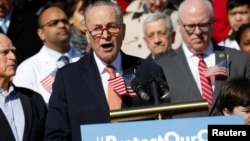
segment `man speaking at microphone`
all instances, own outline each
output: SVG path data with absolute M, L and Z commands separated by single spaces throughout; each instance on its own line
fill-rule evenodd
M 62 68 L 57 71 L 53 87 L 53 91 L 50 98 L 48 114 L 46 122 L 46 130 L 45 141 L 59 140 L 68 141 L 81 141 L 80 129 L 80 125 L 86 124 L 105 123 L 111 122 L 110 115 L 110 110 L 116 110 L 124 108 L 152 105 L 152 101 L 143 99 L 132 91 L 130 83 L 134 78 L 139 78 L 146 82 L 150 80 L 153 76 L 166 80 L 162 68 L 153 62 L 126 55 L 122 52 L 120 50 L 125 33 L 125 25 L 123 22 L 123 16 L 119 6 L 114 3 L 107 1 L 95 1 L 97 2 L 89 6 L 84 13 L 85 15 L 86 35 L 89 43 L 93 51 L 83 57 L 77 62 Z M 145 91 L 149 94 L 150 93 L 147 88 Z

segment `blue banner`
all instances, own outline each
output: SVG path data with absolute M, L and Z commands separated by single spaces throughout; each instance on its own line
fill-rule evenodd
M 82 141 L 208 141 L 208 125 L 212 124 L 213 125 L 244 125 L 243 116 L 215 116 L 213 117 L 201 117 L 191 118 L 169 119 L 162 120 L 142 121 L 123 122 L 117 123 L 97 124 L 85 125 L 81 125 L 81 133 Z

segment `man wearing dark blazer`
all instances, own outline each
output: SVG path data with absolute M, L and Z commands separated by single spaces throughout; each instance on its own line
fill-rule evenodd
M 46 114 L 47 114 L 47 109 L 44 101 L 40 94 L 37 93 L 29 89 L 17 87 L 14 87 L 16 94 L 19 96 L 22 106 L 25 117 L 25 123 L 23 137 L 23 141 L 43 141 L 45 132 L 44 130 Z M 16 141 L 10 126 L 8 122 L 8 120 L 5 116 L 2 110 L 0 110 L 0 123 L 1 127 L 0 138 L 1 141 Z
M 191 101 L 202 100 L 200 79 L 199 74 L 198 68 L 198 64 L 199 58 L 195 55 L 203 54 L 207 67 L 211 67 L 223 61 L 226 62 L 223 67 L 228 69 L 227 75 L 214 75 L 207 77 L 211 82 L 213 90 L 213 95 L 212 106 L 208 111 L 204 112 L 191 113 L 183 115 L 173 116 L 177 117 L 209 116 L 220 115 L 220 113 L 216 108 L 217 98 L 220 88 L 221 84 L 225 81 L 233 77 L 241 76 L 249 78 L 250 76 L 250 56 L 239 51 L 231 49 L 226 47 L 218 46 L 211 41 L 212 31 L 213 13 L 210 1 L 202 0 L 186 0 L 180 5 L 179 14 L 179 27 L 183 38 L 183 42 L 182 46 L 175 51 L 169 53 L 156 59 L 156 63 L 162 66 L 163 70 L 168 82 L 171 95 L 171 103 Z M 214 73 L 219 73 L 215 71 Z
M 37 17 L 38 16 L 33 13 L 29 13 L 19 9 L 19 8 L 14 5 L 13 0 L 8 0 L 5 2 L 1 2 L 1 7 L 5 7 L 0 13 L 0 18 L 5 18 L 7 27 L 7 33 L 5 33 L 12 41 L 17 50 L 16 49 L 17 65 L 18 65 L 24 60 L 29 57 L 33 55 L 39 51 L 43 44 L 39 37 L 38 38 L 37 32 L 38 26 Z M 0 27 L 0 32 L 3 33 L 3 32 Z
M 121 77 L 126 81 L 130 79 L 139 78 L 144 81 L 148 82 L 155 77 L 160 78 L 165 81 L 165 77 L 162 68 L 153 62 L 124 54 L 120 50 L 125 30 L 125 25 L 122 20 L 122 12 L 117 4 L 107 1 L 97 1 L 97 2 L 88 7 L 85 12 L 86 31 L 87 39 L 91 46 L 93 51 L 81 58 L 78 62 L 70 64 L 69 65 L 58 70 L 56 74 L 55 81 L 53 85 L 53 91 L 49 103 L 49 111 L 46 121 L 45 140 L 48 141 L 54 140 L 75 141 L 81 140 L 80 125 L 86 124 L 105 123 L 111 122 L 110 115 L 110 111 L 107 99 L 107 90 L 109 74 L 105 69 L 106 65 L 112 65 L 115 69 L 116 78 Z M 135 107 L 155 104 L 150 92 L 150 100 L 145 100 L 136 95 L 127 92 L 123 95 L 117 92 L 121 101 L 121 108 Z M 159 102 L 167 102 L 167 100 L 162 100 Z M 147 93 L 149 88 L 144 88 Z M 124 84 L 127 86 L 131 84 Z
M 25 88 L 15 87 L 13 83 L 11 82 L 14 75 L 15 75 L 16 63 L 16 58 L 14 52 L 15 48 L 13 46 L 10 39 L 4 34 L 0 34 L 0 78 L 0 127 L 1 125 L 0 140 L 3 141 L 18 141 L 16 140 L 25 141 L 43 141 L 44 137 L 44 132 L 45 120 L 47 112 L 47 108 L 43 99 L 41 95 L 31 90 Z

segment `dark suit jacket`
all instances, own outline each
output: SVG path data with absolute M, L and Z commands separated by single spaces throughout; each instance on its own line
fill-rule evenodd
M 25 88 L 21 88 L 15 87 L 15 90 L 20 98 L 24 113 L 25 117 L 25 126 L 24 130 L 23 141 L 43 141 L 44 137 L 44 132 L 45 120 L 47 112 L 47 108 L 43 99 L 40 94 L 38 94 L 35 92 Z M 14 137 L 8 122 L 2 110 L 0 108 L 0 128 L 1 126 L 0 139 L 2 141 L 15 141 Z
M 24 12 L 15 7 L 14 8 L 10 21 L 10 24 L 7 32 L 7 36 L 11 39 L 13 44 L 16 48 L 16 53 L 17 63 L 18 65 L 25 59 L 33 55 L 39 51 L 43 44 L 37 34 L 38 24 L 37 17 L 35 14 L 27 13 Z
M 202 98 L 199 90 L 194 79 L 188 64 L 182 47 L 181 47 L 176 50 L 158 58 L 154 61 L 158 64 L 163 68 L 165 76 L 166 76 L 170 91 L 171 95 L 170 99 L 171 103 L 181 102 L 192 101 L 202 100 Z M 216 64 L 222 60 L 227 59 L 227 53 L 229 57 L 229 62 L 228 66 L 229 70 L 229 77 L 215 77 L 215 86 L 213 100 L 212 104 L 212 108 L 210 112 L 200 112 L 184 115 L 179 116 L 181 117 L 198 116 L 221 115 L 216 108 L 217 97 L 222 83 L 227 80 L 233 77 L 239 76 L 250 77 L 250 56 L 241 52 L 241 51 L 236 50 L 224 47 L 214 45 L 215 49 L 214 48 Z M 174 117 L 179 117 L 178 115 Z
M 80 125 L 84 124 L 105 123 L 110 123 L 110 114 L 109 110 L 99 72 L 92 52 L 87 55 L 82 58 L 77 62 L 69 65 L 63 68 L 58 70 L 56 74 L 56 78 L 53 87 L 53 91 L 49 103 L 49 110 L 46 122 L 46 141 L 58 140 L 69 141 L 81 141 L 80 130 Z M 156 76 L 165 79 L 162 68 L 153 62 L 126 55 L 122 53 L 122 59 L 123 75 L 136 73 L 136 77 L 142 78 L 145 80 L 149 80 L 152 76 Z M 129 96 L 122 96 L 122 108 L 146 105 L 152 105 L 152 101 L 142 100 L 140 97 L 132 98 Z

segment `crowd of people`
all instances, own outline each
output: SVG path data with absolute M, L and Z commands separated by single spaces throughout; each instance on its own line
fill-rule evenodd
M 0 140 L 15 141 L 19 140 L 28 141 L 40 140 L 51 141 L 55 140 L 72 141 L 81 141 L 80 125 L 102 123 L 111 123 L 110 111 L 127 108 L 170 103 L 192 102 L 202 100 L 207 101 L 207 110 L 163 117 L 172 119 L 177 118 L 233 115 L 238 114 L 242 115 L 245 124 L 250 124 L 250 48 L 250 0 L 228 0 L 218 3 L 218 0 L 97 0 L 50 0 L 33 2 L 35 0 L 0 0 L 0 123 L 3 127 L 0 133 Z

